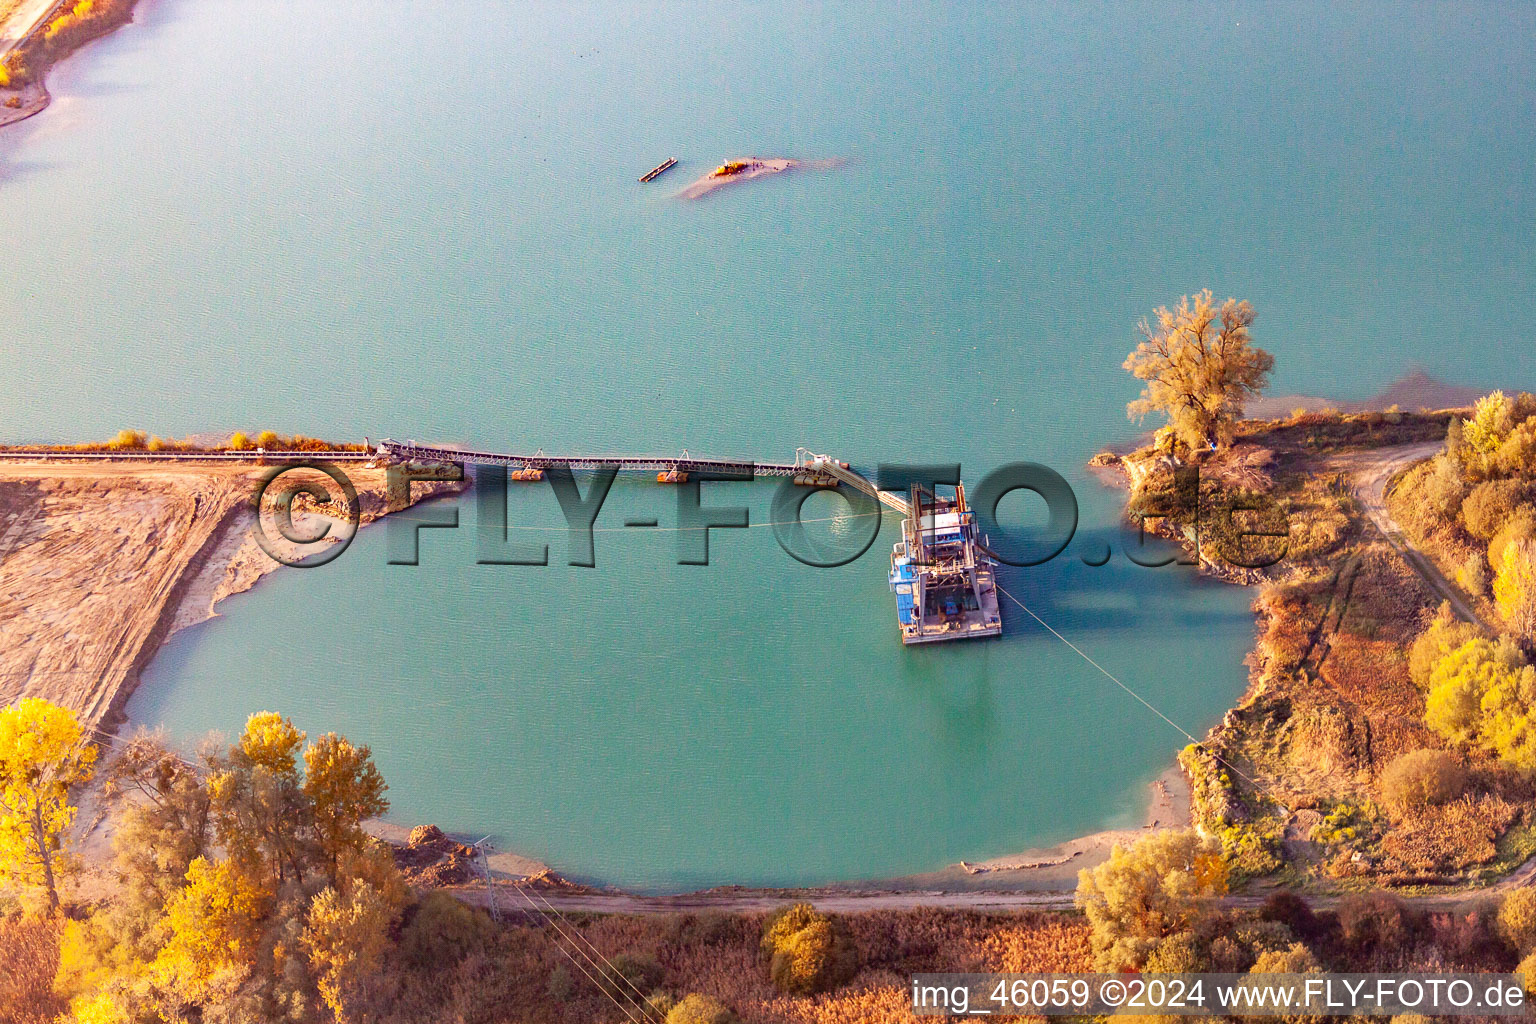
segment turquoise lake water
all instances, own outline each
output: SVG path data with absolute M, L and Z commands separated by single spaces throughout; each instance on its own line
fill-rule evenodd
M 168 436 L 241 428 L 341 437 L 412 437 L 519 450 L 644 450 L 788 459 L 800 443 L 853 461 L 960 461 L 968 482 L 1019 458 L 1051 464 L 1073 483 L 1083 508 L 1081 541 L 1050 567 L 1007 572 L 1002 583 L 1191 733 L 1203 733 L 1243 689 L 1251 594 L 1194 579 L 1187 568 L 1087 567 L 1076 556 L 1109 537 L 1118 500 L 1079 468 L 1101 445 L 1131 436 L 1122 408 L 1136 390 L 1120 367 L 1139 316 L 1200 286 L 1254 301 L 1259 341 L 1277 356 L 1274 391 L 1363 398 L 1417 365 L 1452 382 L 1489 387 L 1536 382 L 1536 193 L 1536 8 L 1521 6 L 1184 5 L 490 5 L 444 18 L 441 4 L 276 0 L 144 0 L 136 23 L 55 70 L 51 110 L 0 135 L 0 224 L 10 258 L 0 280 L 0 438 L 68 440 L 135 426 Z M 811 570 L 779 551 L 769 528 L 715 533 L 710 567 L 676 566 L 673 534 L 621 529 L 626 517 L 674 518 L 672 491 L 636 482 L 618 484 L 599 522 L 596 569 L 570 568 L 556 529 L 548 569 L 475 565 L 473 502 L 461 503 L 462 529 L 426 534 L 419 568 L 386 566 L 381 528 L 325 569 L 277 574 L 165 648 L 129 711 L 189 739 L 267 707 L 371 743 L 390 784 L 396 819 L 484 833 L 580 877 L 650 888 L 883 877 L 1016 851 L 1139 818 L 1147 785 L 1183 739 L 1010 605 L 1001 641 L 910 651 L 898 645 L 883 563 L 895 528 L 849 567 Z M 724 157 L 747 154 L 840 160 L 836 169 L 779 175 L 689 203 L 671 195 Z M 772 484 L 729 485 L 707 496 L 769 522 Z M 515 523 L 559 524 L 548 490 L 515 492 Z M 682 165 L 649 187 L 634 178 L 669 155 Z M 1037 516 L 1020 500 L 1004 509 L 1015 525 Z

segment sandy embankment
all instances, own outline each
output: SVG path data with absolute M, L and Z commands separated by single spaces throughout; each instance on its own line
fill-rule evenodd
M 109 730 L 120 724 L 122 708 L 156 649 L 176 631 L 213 616 L 219 600 L 247 589 L 280 565 L 261 551 L 252 536 L 249 502 L 264 469 L 253 464 L 6 462 L 0 456 L 0 698 L 45 697 L 76 710 L 90 727 Z M 350 464 L 346 469 L 358 490 L 365 524 L 384 514 L 385 471 Z M 453 484 L 416 484 L 413 501 L 459 487 Z
M 727 885 L 693 892 L 647 896 L 612 888 L 595 889 L 563 879 L 540 862 L 512 853 L 493 852 L 488 863 L 498 905 L 515 911 L 555 907 L 562 912 L 625 913 L 668 913 L 718 911 L 745 912 L 771 909 L 794 901 L 809 900 L 822 909 L 846 912 L 923 907 L 942 907 L 983 911 L 1071 909 L 1079 871 L 1106 862 L 1115 844 L 1128 845 L 1154 830 L 1187 826 L 1190 816 L 1190 788 L 1181 770 L 1175 765 L 1149 785 L 1150 804 L 1142 828 L 1101 831 L 1051 847 L 977 863 L 963 862 L 935 872 L 884 880 L 836 883 L 804 888 L 764 888 Z M 444 886 L 466 900 L 483 905 L 489 900 L 479 866 L 459 883 Z M 369 831 L 394 843 L 403 845 L 408 829 L 374 822 Z M 532 897 L 519 890 L 536 891 Z

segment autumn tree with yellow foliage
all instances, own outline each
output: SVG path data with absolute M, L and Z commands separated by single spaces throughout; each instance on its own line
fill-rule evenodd
M 26 698 L 0 711 L 0 880 L 31 892 L 42 891 L 50 911 L 57 914 L 61 908 L 59 890 L 61 878 L 72 868 L 72 860 L 67 854 L 66 831 L 75 818 L 76 808 L 69 801 L 70 789 L 92 778 L 97 750 L 84 741 L 84 731 L 72 712 L 43 699 Z
M 251 715 L 243 732 L 226 757 L 214 761 L 207 786 L 212 801 L 218 841 L 246 876 L 262 879 L 274 889 L 289 881 L 303 883 L 306 863 L 304 846 L 308 824 L 297 763 L 306 736 L 287 719 L 271 711 Z
M 165 910 L 170 937 L 149 968 L 162 989 L 176 992 L 184 1001 L 196 1005 L 233 993 L 249 974 L 271 895 L 244 877 L 227 861 L 213 861 L 200 857 L 191 862 L 184 887 Z
M 122 893 L 110 907 L 65 927 L 55 990 L 69 999 L 76 1021 L 205 1018 L 216 1009 L 218 1019 L 349 1021 L 362 1019 L 375 994 L 389 934 L 410 896 L 388 849 L 365 834 L 362 822 L 387 810 L 386 786 L 367 748 L 330 733 L 307 745 L 305 734 L 279 713 L 252 714 L 237 740 L 225 750 L 204 750 L 195 762 L 184 760 L 151 736 L 130 739 L 107 775 L 108 794 L 127 795 L 115 844 Z
M 1511 632 L 1525 641 L 1536 640 L 1536 542 L 1526 539 L 1506 544 L 1501 551 L 1493 587 L 1494 597 L 1500 613 Z
M 1425 723 L 1450 742 L 1482 748 L 1523 771 L 1536 773 L 1536 670 L 1527 663 L 1536 641 L 1536 396 L 1495 391 L 1476 400 L 1470 415 L 1451 419 L 1444 450 L 1427 463 L 1408 471 L 1393 492 L 1394 511 L 1438 563 L 1458 563 L 1457 577 L 1477 600 L 1491 593 L 1497 616 L 1482 614 L 1480 624 L 1454 622 L 1446 608 L 1413 645 L 1409 659 L 1410 677 L 1425 690 Z M 1502 634 L 1490 639 L 1482 622 Z
M 212 800 L 197 765 L 171 752 L 157 736 L 141 735 L 125 742 L 107 769 L 104 787 L 109 797 L 129 796 L 120 809 L 113 844 L 124 887 L 115 907 L 123 914 L 140 918 L 158 911 L 183 887 L 192 861 L 209 854 L 214 841 Z
M 378 977 L 380 965 L 388 945 L 388 931 L 398 908 L 388 897 L 365 882 L 358 882 L 346 896 L 334 888 L 326 888 L 311 902 L 302 941 L 315 975 L 322 999 L 340 1024 L 360 1019 L 359 1004 L 366 1003 L 370 988 Z
M 1518 647 L 1507 638 L 1495 642 L 1479 636 L 1444 654 L 1435 664 L 1429 676 L 1425 704 L 1425 724 L 1451 742 L 1471 744 L 1482 747 L 1512 765 L 1526 771 L 1536 771 L 1536 669 L 1527 664 Z
M 1154 311 L 1155 326 L 1143 318 L 1137 329 L 1144 339 L 1124 362 L 1124 368 L 1145 383 L 1140 397 L 1128 405 L 1128 415 L 1138 420 L 1153 412 L 1163 413 L 1176 439 L 1191 450 L 1213 448 L 1229 439 L 1232 425 L 1241 418 L 1246 402 L 1262 393 L 1274 362 L 1272 355 L 1252 343 L 1250 328 L 1256 316 L 1250 303 L 1229 298 L 1217 308 L 1208 289 L 1182 298 L 1176 308 L 1160 307 Z
M 1140 968 L 1163 939 L 1186 930 L 1214 899 L 1227 891 L 1228 869 L 1218 843 L 1191 830 L 1167 830 L 1146 835 L 1128 848 L 1116 843 L 1107 862 L 1080 872 L 1075 902 L 1089 920 L 1097 969 L 1109 971 Z
M 334 873 L 344 853 L 362 850 L 370 840 L 362 828 L 362 822 L 384 813 L 389 804 L 383 796 L 388 787 L 372 761 L 369 746 L 356 746 L 336 733 L 327 733 L 304 751 L 305 775 L 303 790 L 313 811 L 313 827 L 321 855 Z

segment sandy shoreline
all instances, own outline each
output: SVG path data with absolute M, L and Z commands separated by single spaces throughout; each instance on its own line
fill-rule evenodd
M 530 879 L 574 897 L 591 899 L 593 910 L 604 906 L 603 901 L 633 900 L 635 908 L 700 907 L 723 904 L 768 906 L 809 893 L 835 901 L 840 894 L 858 894 L 861 901 L 882 893 L 897 899 L 925 894 L 969 894 L 983 907 L 991 895 L 1038 894 L 1042 898 L 1075 890 L 1078 872 L 1105 862 L 1116 844 L 1125 846 L 1156 830 L 1188 826 L 1191 812 L 1190 786 L 1181 769 L 1175 764 L 1148 785 L 1149 804 L 1141 828 L 1110 829 L 1092 833 L 1050 847 L 1036 848 L 979 862 L 962 861 L 935 871 L 885 879 L 831 882 L 811 887 L 780 888 L 724 885 L 696 891 L 656 896 L 636 895 L 616 887 L 593 887 L 569 882 L 548 864 L 512 851 L 493 850 L 488 859 L 493 883 L 500 893 Z M 402 845 L 411 828 L 395 822 L 370 822 L 369 832 L 396 845 Z M 484 882 L 478 879 L 462 887 L 462 894 L 477 901 L 484 899 Z M 450 835 L 461 842 L 472 843 L 481 837 L 460 833 Z M 516 896 L 498 896 L 504 904 L 516 906 Z
M 1100 831 L 1050 847 L 976 863 L 961 862 L 938 871 L 883 880 L 839 882 L 813 886 L 783 888 L 727 885 L 686 892 L 652 895 L 637 894 L 614 887 L 595 888 L 566 880 L 542 862 L 510 852 L 493 851 L 489 857 L 490 888 L 478 870 L 460 884 L 445 887 L 461 898 L 483 906 L 493 897 L 503 910 L 540 912 L 540 907 L 557 907 L 563 912 L 638 914 L 766 911 L 790 902 L 809 901 L 824 910 L 852 913 L 882 909 L 946 908 L 991 912 L 1072 909 L 1078 872 L 1105 862 L 1116 844 L 1126 845 L 1157 829 L 1187 825 L 1189 818 L 1189 786 L 1176 765 L 1149 784 L 1150 805 L 1142 828 Z M 410 831 L 397 823 L 373 822 L 368 831 L 400 847 Z M 458 835 L 460 842 L 472 842 L 479 837 Z
M 917 889 L 982 890 L 1074 890 L 1078 872 L 1106 861 L 1115 845 L 1129 845 L 1150 832 L 1189 825 L 1191 811 L 1190 786 L 1181 769 L 1174 763 L 1148 785 L 1148 804 L 1140 828 L 1109 829 L 1080 836 L 1050 847 L 1036 848 L 979 862 L 962 861 L 938 871 L 903 877 L 876 884 L 878 888 L 900 891 Z
M 10 96 L 15 98 L 17 105 L 0 107 L 0 128 L 23 121 L 40 113 L 50 105 L 51 97 L 43 82 L 34 82 L 18 90 L 10 90 Z

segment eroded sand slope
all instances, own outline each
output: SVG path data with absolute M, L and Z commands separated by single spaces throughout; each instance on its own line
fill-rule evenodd
M 89 725 L 111 728 L 144 665 L 172 631 L 209 617 L 217 600 L 242 590 L 278 566 L 251 539 L 248 503 L 262 469 L 249 465 L 147 464 L 24 464 L 0 463 L 0 703 L 24 696 L 42 696 L 75 709 Z M 367 522 L 382 512 L 384 471 L 347 467 L 358 489 Z M 417 484 L 418 499 L 436 488 Z

